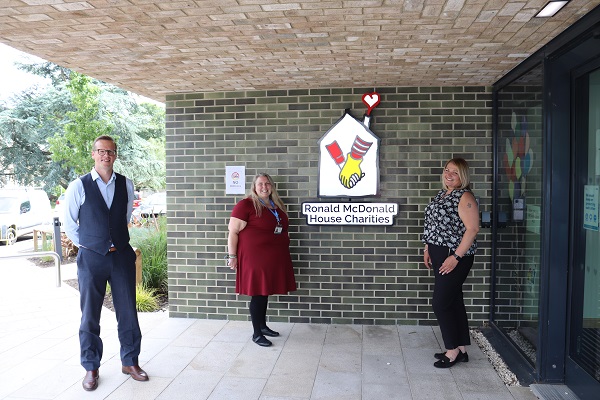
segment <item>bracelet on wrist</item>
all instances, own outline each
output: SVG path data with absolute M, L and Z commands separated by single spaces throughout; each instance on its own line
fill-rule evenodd
M 237 257 L 237 255 L 235 254 L 229 254 L 225 256 L 224 259 L 236 259 Z

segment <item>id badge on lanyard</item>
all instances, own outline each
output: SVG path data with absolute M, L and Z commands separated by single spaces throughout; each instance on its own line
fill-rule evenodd
M 267 208 L 275 217 L 277 222 L 277 226 L 275 227 L 274 234 L 278 235 L 282 233 L 283 232 L 283 228 L 281 224 L 281 220 L 279 216 L 276 208 L 274 202 L 270 199 L 270 203 L 273 208 L 271 209 L 267 207 Z M 263 199 L 260 199 L 261 203 L 266 204 L 261 200 Z

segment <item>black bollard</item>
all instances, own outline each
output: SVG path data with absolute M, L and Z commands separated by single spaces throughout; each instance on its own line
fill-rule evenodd
M 54 223 L 53 221 L 54 231 L 54 235 L 53 233 L 54 241 L 54 248 L 59 257 L 61 262 L 63 261 L 62 250 L 61 232 L 60 228 L 61 224 L 58 217 L 54 217 Z

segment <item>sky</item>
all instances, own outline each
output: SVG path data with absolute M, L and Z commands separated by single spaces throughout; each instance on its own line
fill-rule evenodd
M 10 104 L 9 100 L 12 95 L 23 91 L 35 85 L 44 85 L 49 84 L 49 80 L 38 76 L 21 71 L 14 64 L 15 61 L 26 63 L 38 62 L 44 62 L 45 60 L 29 54 L 19 51 L 0 42 L 0 103 Z M 138 95 L 140 101 L 148 102 L 156 104 L 160 106 L 164 106 L 164 104 Z
M 27 63 L 34 62 L 42 62 L 45 60 L 32 56 L 0 43 L 0 102 L 6 102 L 12 94 L 20 92 L 37 84 L 44 85 L 49 81 L 35 75 L 18 70 L 14 65 L 15 61 Z

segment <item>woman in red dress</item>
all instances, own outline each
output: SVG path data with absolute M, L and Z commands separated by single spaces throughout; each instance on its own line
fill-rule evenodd
M 268 174 L 260 173 L 254 179 L 248 196 L 239 202 L 233 209 L 228 227 L 228 266 L 236 272 L 236 293 L 252 296 L 249 307 L 254 332 L 252 338 L 255 343 L 261 346 L 269 346 L 273 343 L 264 336 L 276 337 L 280 335 L 266 326 L 266 314 L 269 295 L 284 294 L 297 290 L 289 247 L 290 241 L 288 233 L 289 223 L 285 205 L 277 193 L 274 182 Z

